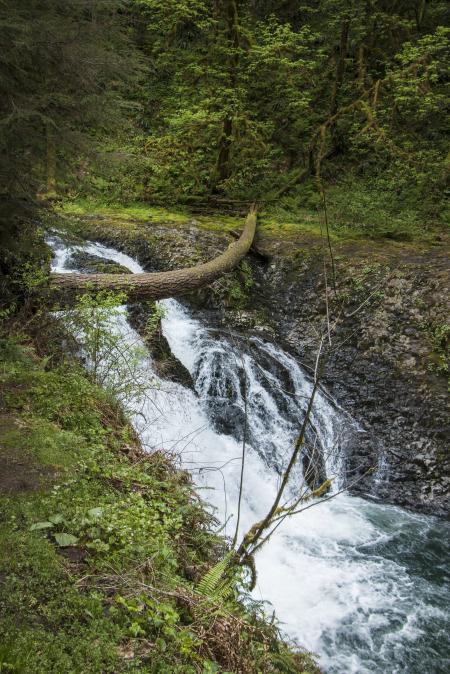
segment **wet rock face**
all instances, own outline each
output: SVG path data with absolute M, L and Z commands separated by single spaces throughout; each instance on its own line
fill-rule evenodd
M 446 346 L 442 338 L 450 313 L 448 287 L 448 270 L 444 256 L 434 253 L 408 258 L 370 262 L 370 258 L 355 260 L 347 258 L 337 265 L 337 294 L 328 289 L 328 301 L 331 318 L 340 315 L 332 341 L 334 349 L 324 374 L 324 384 L 343 408 L 353 416 L 362 429 L 348 447 L 347 468 L 352 480 L 374 466 L 376 470 L 353 485 L 353 491 L 428 513 L 446 516 L 450 513 L 449 481 L 450 465 L 448 450 L 449 429 L 447 379 L 444 362 Z M 312 365 L 318 344 L 317 336 L 326 324 L 325 291 L 320 259 L 313 257 L 299 265 L 282 255 L 262 276 L 264 304 L 273 317 L 280 339 L 307 364 Z
M 153 330 L 150 333 L 147 328 L 149 319 L 151 319 L 155 312 L 155 306 L 149 303 L 135 304 L 128 306 L 128 316 L 131 324 L 139 333 L 144 340 L 152 355 L 154 360 L 154 366 L 159 375 L 179 383 L 187 388 L 194 390 L 194 386 L 192 378 L 188 370 L 172 353 L 169 345 L 161 330 L 159 317 L 157 324 L 153 326 Z
M 211 422 L 216 430 L 220 433 L 233 436 L 242 441 L 245 418 L 244 412 L 240 404 L 243 387 L 243 372 L 239 369 L 238 373 L 228 371 L 224 366 L 226 358 L 224 353 L 219 349 L 214 354 L 208 363 L 201 355 L 196 364 L 194 374 L 194 379 L 203 399 L 207 402 L 206 408 Z
M 450 479 L 448 395 L 445 359 L 448 355 L 449 271 L 445 250 L 437 249 L 424 252 L 386 242 L 379 244 L 362 241 L 336 249 L 336 293 L 328 288 L 327 295 L 331 324 L 338 318 L 333 334 L 333 350 L 324 375 L 323 383 L 338 402 L 357 422 L 360 430 L 348 441 L 346 463 L 350 482 L 376 468 L 351 487 L 354 492 L 421 511 L 447 517 L 450 512 Z M 238 311 L 229 300 L 229 279 L 221 279 L 211 286 L 189 296 L 185 301 L 194 307 L 208 312 L 208 321 L 244 336 L 256 335 L 279 344 L 309 367 L 314 367 L 319 335 L 326 325 L 325 286 L 319 240 L 311 238 L 293 241 L 264 240 L 259 243 L 271 259 L 267 264 L 249 256 L 254 283 Z M 137 257 L 148 270 L 170 269 L 208 260 L 231 243 L 226 234 L 201 230 L 192 225 L 182 229 L 152 225 L 150 235 L 142 228 L 124 238 L 123 233 L 103 223 L 101 227 L 88 232 L 89 236 L 114 245 Z M 240 421 L 234 414 L 227 420 L 218 408 L 216 417 L 217 427 L 225 432 L 237 432 Z
M 67 267 L 78 269 L 80 273 L 108 273 L 113 274 L 130 273 L 129 269 L 112 260 L 88 253 L 84 251 L 75 251 L 67 261 Z

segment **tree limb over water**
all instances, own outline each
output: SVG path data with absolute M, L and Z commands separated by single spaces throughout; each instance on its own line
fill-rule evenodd
M 191 267 L 171 271 L 150 273 L 126 274 L 97 274 L 55 273 L 51 274 L 50 279 L 51 288 L 56 291 L 58 299 L 67 299 L 76 294 L 82 294 L 103 291 L 110 291 L 125 294 L 129 302 L 144 300 L 153 301 L 183 295 L 198 289 L 214 281 L 225 273 L 230 271 L 242 260 L 251 248 L 256 230 L 257 214 L 256 206 L 252 206 L 248 213 L 243 231 L 238 240 L 230 244 L 222 254 L 208 262 Z

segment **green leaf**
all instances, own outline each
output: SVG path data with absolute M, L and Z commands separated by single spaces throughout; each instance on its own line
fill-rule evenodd
M 103 513 L 103 508 L 99 507 L 93 507 L 95 508 L 91 508 L 88 512 L 89 517 L 97 519 L 98 518 L 102 517 Z
M 130 626 L 129 629 L 130 633 L 135 637 L 145 634 L 145 632 L 142 628 L 137 622 L 133 622 Z
M 156 639 L 155 644 L 159 651 L 164 652 L 166 651 L 167 647 L 166 641 L 160 637 Z
M 55 525 L 50 521 L 44 521 L 42 522 L 38 522 L 32 525 L 30 528 L 31 531 L 37 530 L 41 530 L 51 528 Z
M 219 668 L 217 664 L 212 661 L 204 661 L 203 666 L 203 670 L 202 674 L 216 674 L 219 672 Z
M 56 533 L 54 536 L 57 543 L 60 547 L 66 547 L 74 545 L 78 542 L 78 538 L 75 536 L 71 534 L 65 533 Z
M 199 593 L 216 599 L 223 598 L 226 593 L 231 592 L 233 580 L 228 580 L 224 579 L 224 574 L 228 569 L 234 553 L 231 549 L 226 555 L 207 571 L 207 572 L 200 580 L 197 586 L 197 590 Z
M 58 524 L 63 522 L 64 519 L 62 515 L 60 514 L 56 514 L 49 517 L 49 521 L 54 524 Z

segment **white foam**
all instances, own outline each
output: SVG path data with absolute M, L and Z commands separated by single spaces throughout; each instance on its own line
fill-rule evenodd
M 59 235 L 48 237 L 47 241 L 52 248 L 54 257 L 52 263 L 52 271 L 60 273 L 72 273 L 77 270 L 69 266 L 70 258 L 74 253 L 82 251 L 89 254 L 109 259 L 114 261 L 130 270 L 133 273 L 139 273 L 144 271 L 137 261 L 125 254 L 120 252 L 115 249 L 98 243 L 88 242 L 84 244 L 68 246 Z

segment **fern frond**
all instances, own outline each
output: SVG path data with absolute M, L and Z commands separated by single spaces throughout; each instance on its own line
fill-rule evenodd
M 223 558 L 207 571 L 207 572 L 199 582 L 197 588 L 197 593 L 214 598 L 225 598 L 220 596 L 227 587 L 222 588 L 221 582 L 226 571 L 230 564 L 234 551 L 232 550 Z

